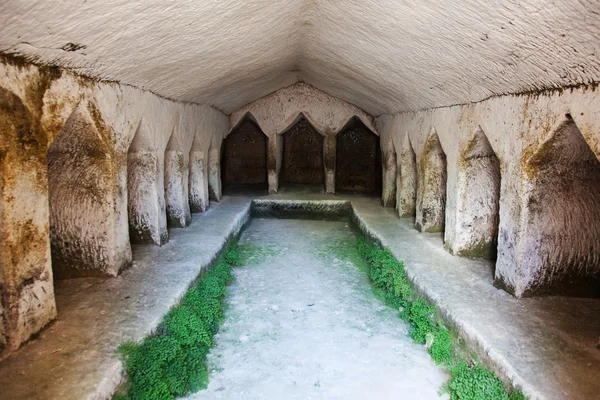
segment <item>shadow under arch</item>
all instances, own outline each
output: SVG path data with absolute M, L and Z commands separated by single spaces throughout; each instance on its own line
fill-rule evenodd
M 365 125 L 359 117 L 353 116 L 335 136 L 335 191 L 347 192 L 370 193 L 381 197 L 382 189 L 382 157 L 379 136 Z
M 224 192 L 255 191 L 268 191 L 268 153 L 269 139 L 259 126 L 252 114 L 248 111 L 239 122 L 224 139 L 221 160 L 221 174 Z
M 278 146 L 279 152 L 278 156 L 281 161 L 281 168 L 279 172 L 279 186 L 284 187 L 287 185 L 310 185 L 314 188 L 319 187 L 325 188 L 325 162 L 324 158 L 326 141 L 325 140 L 325 134 L 317 129 L 306 117 L 303 113 L 299 113 L 292 123 L 285 129 L 277 134 L 277 140 L 282 142 Z

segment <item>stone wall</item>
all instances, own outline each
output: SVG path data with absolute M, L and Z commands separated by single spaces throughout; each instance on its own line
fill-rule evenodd
M 268 167 L 269 191 L 273 193 L 277 192 L 280 180 L 279 175 L 282 166 L 284 141 L 282 135 L 295 125 L 300 119 L 305 118 L 317 132 L 324 136 L 323 153 L 325 171 L 326 189 L 328 193 L 335 193 L 335 172 L 336 136 L 352 118 L 358 118 L 368 129 L 377 134 L 377 130 L 372 116 L 354 105 L 329 95 L 309 85 L 302 83 L 297 84 L 281 89 L 242 107 L 230 114 L 230 129 L 236 127 L 242 119 L 249 115 L 269 138 L 268 159 Z
M 0 228 L 2 239 L 0 246 L 0 347 L 4 356 L 19 346 L 56 316 L 53 279 L 77 276 L 115 276 L 131 262 L 130 231 L 137 232 L 138 239 L 160 244 L 167 240 L 166 207 L 170 216 L 185 225 L 190 220 L 187 204 L 189 179 L 186 171 L 190 154 L 202 153 L 202 159 L 209 159 L 210 143 L 219 143 L 227 130 L 227 117 L 211 107 L 174 102 L 130 86 L 93 81 L 54 68 L 33 66 L 11 58 L 3 58 L 0 64 L 0 129 L 3 133 L 0 148 Z M 167 175 L 165 183 L 165 151 L 167 151 Z M 196 189 L 199 183 L 191 182 Z
M 451 253 L 468 256 L 494 258 L 497 250 L 496 284 L 519 297 L 545 294 L 600 295 L 600 251 L 599 247 L 600 207 L 598 187 L 598 170 L 600 154 L 600 97 L 595 86 L 582 87 L 531 94 L 502 96 L 467 105 L 438 108 L 425 111 L 379 116 L 377 120 L 385 158 L 389 152 L 395 152 L 397 182 L 384 181 L 384 185 L 396 184 L 400 216 L 412 217 L 413 169 L 417 165 L 416 221 L 423 229 L 423 221 L 430 217 L 431 208 L 422 206 L 432 198 L 427 189 L 432 182 L 444 180 L 446 188 L 434 195 L 439 204 L 445 199 L 443 226 L 445 246 Z M 446 171 L 433 162 L 432 148 L 435 154 L 445 155 Z M 384 186 L 384 193 L 392 191 Z

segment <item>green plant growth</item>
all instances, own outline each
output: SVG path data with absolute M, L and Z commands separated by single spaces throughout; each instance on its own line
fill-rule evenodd
M 383 291 L 385 302 L 390 306 L 400 311 L 399 316 L 410 325 L 410 336 L 416 344 L 426 344 L 429 353 L 436 364 L 441 365 L 450 373 L 451 378 L 446 388 L 453 400 L 524 400 L 525 396 L 517 391 L 509 392 L 503 383 L 496 375 L 462 354 L 456 351 L 455 341 L 451 333 L 436 316 L 436 309 L 415 292 L 406 275 L 403 263 L 396 260 L 392 253 L 360 235 L 356 242 L 356 249 L 358 253 L 367 263 L 370 278 L 376 291 Z
M 192 285 L 179 304 L 169 311 L 155 332 L 140 343 L 125 342 L 118 348 L 123 360 L 128 377 L 127 386 L 116 398 L 134 400 L 155 400 L 172 399 L 176 396 L 182 396 L 206 387 L 208 380 L 206 357 L 212 344 L 212 339 L 223 319 L 223 306 L 228 284 L 232 281 L 232 266 L 238 265 L 240 256 L 235 244 L 231 244 L 224 252 L 217 262 Z
M 239 260 L 239 265 L 248 266 L 258 265 L 259 263 L 264 262 L 266 258 L 275 257 L 281 252 L 281 248 L 271 245 L 260 245 L 250 243 L 246 244 L 238 244 Z

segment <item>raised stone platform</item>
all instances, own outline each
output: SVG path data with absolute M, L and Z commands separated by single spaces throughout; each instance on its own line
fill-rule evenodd
M 393 209 L 380 207 L 379 199 L 349 196 L 335 196 L 311 193 L 284 193 L 261 198 L 277 200 L 350 200 L 357 220 L 362 229 L 391 249 L 398 259 L 405 261 L 407 273 L 418 289 L 437 306 L 439 311 L 501 376 L 519 387 L 532 398 L 563 399 L 592 399 L 600 392 L 600 351 L 595 348 L 600 332 L 600 299 L 583 299 L 559 297 L 516 299 L 492 285 L 492 263 L 455 257 L 444 251 L 441 234 L 423 234 L 414 230 L 411 220 L 396 218 Z M 251 196 L 227 196 L 203 215 L 195 215 L 191 227 L 170 231 L 170 243 L 160 248 L 148 245 L 134 247 L 134 266 L 115 279 L 75 279 L 56 283 L 59 319 L 33 341 L 0 363 L 0 385 L 3 399 L 100 399 L 109 397 L 121 378 L 121 365 L 114 350 L 125 340 L 142 338 L 156 326 L 170 307 L 175 304 L 202 268 L 210 264 L 229 236 L 237 232 L 249 216 Z

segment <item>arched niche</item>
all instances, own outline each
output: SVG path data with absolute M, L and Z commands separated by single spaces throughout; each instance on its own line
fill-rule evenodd
M 480 127 L 462 150 L 460 156 L 458 177 L 457 226 L 453 243 L 449 244 L 454 254 L 466 257 L 496 260 L 498 237 L 501 174 L 500 163 L 483 131 Z
M 415 218 L 416 209 L 417 175 L 416 156 L 408 135 L 406 134 L 403 141 L 402 148 L 400 153 L 397 171 L 397 195 L 396 206 L 399 217 L 404 218 Z
M 524 173 L 526 191 L 522 213 L 523 232 L 519 246 L 521 257 L 518 274 L 518 281 L 514 291 L 517 296 L 530 296 L 546 294 L 554 294 L 598 297 L 600 293 L 600 162 L 585 141 L 575 122 L 568 116 L 552 135 L 526 162 Z
M 336 140 L 335 185 L 336 192 L 340 191 L 366 193 L 381 195 L 382 189 L 382 165 L 380 143 L 379 137 L 364 125 L 359 118 L 353 117 L 337 135 Z
M 446 161 L 446 157 L 437 134 L 433 129 L 425 143 L 423 153 L 418 168 L 418 174 L 419 178 L 418 183 L 416 215 L 415 226 L 416 229 L 423 232 L 443 232 L 445 223 L 446 189 L 447 168 Z
M 73 111 L 62 129 L 48 149 L 47 156 L 50 217 L 50 232 L 53 273 L 56 279 L 60 279 L 85 276 L 116 276 L 122 268 L 131 261 L 130 243 L 120 243 L 121 237 L 119 233 L 119 220 L 115 205 L 120 201 L 117 197 L 117 167 L 113 156 L 109 138 L 102 137 L 83 102 Z
M 324 188 L 325 184 L 324 149 L 324 136 L 317 131 L 303 115 L 300 115 L 292 126 L 286 131 L 281 134 L 282 145 L 282 165 L 279 175 L 280 186 L 293 185 L 318 185 Z
M 189 170 L 188 161 L 185 156 L 182 147 L 180 139 L 175 128 L 172 133 L 166 148 L 164 161 L 165 185 L 164 184 L 167 222 L 168 227 L 175 228 L 182 228 L 188 226 L 191 222 L 191 216 L 188 199 L 188 178 Z
M 268 138 L 256 123 L 248 115 L 224 138 L 222 160 L 222 178 L 224 191 L 235 191 L 241 189 L 268 189 L 268 167 L 267 162 Z
M 142 117 L 128 151 L 127 159 L 128 179 L 128 214 L 130 238 L 133 243 L 152 243 L 160 246 L 168 241 L 168 234 L 164 209 L 159 200 L 159 191 L 160 181 L 164 179 L 160 162 L 154 143 L 151 138 L 145 119 Z

